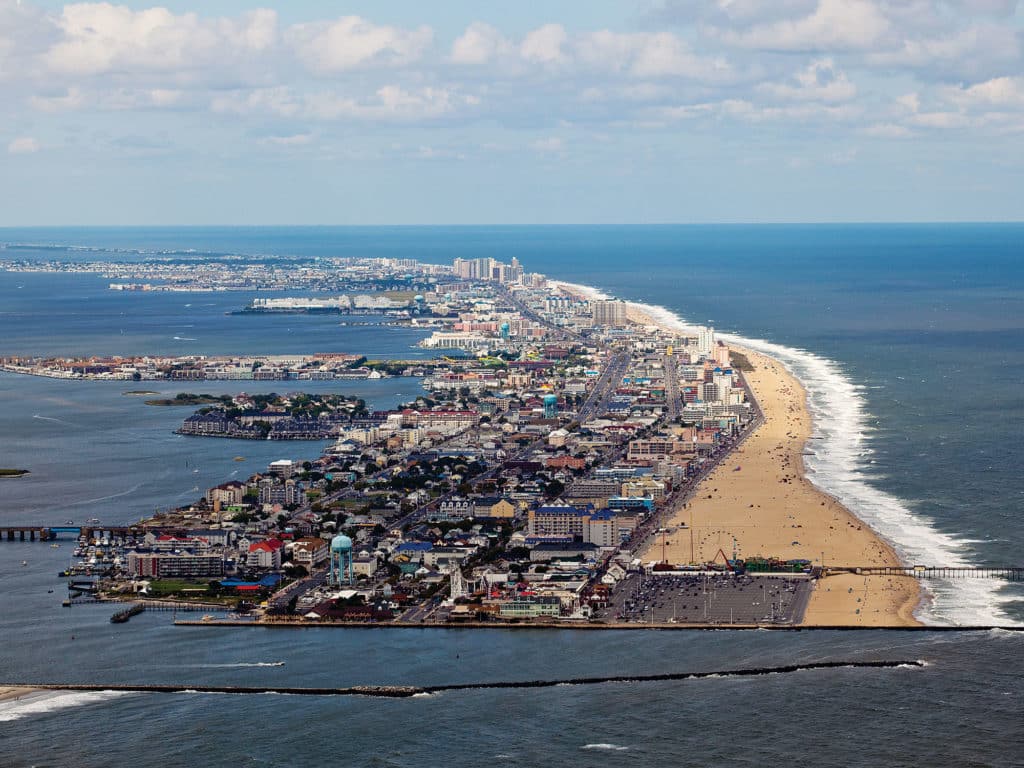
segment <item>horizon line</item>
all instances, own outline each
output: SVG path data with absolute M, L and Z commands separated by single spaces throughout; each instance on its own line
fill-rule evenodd
M 1024 225 L 1024 219 L 909 220 L 884 220 L 760 221 L 752 220 L 748 221 L 660 222 L 560 222 L 556 223 L 516 222 L 463 223 L 455 222 L 413 223 L 380 223 L 364 224 L 342 223 L 143 223 L 136 224 L 110 223 L 85 224 L 75 223 L 21 224 L 0 224 L 0 230 L 17 229 L 110 228 L 131 229 L 154 228 L 245 228 L 262 229 L 303 227 L 308 228 L 489 228 L 499 227 L 522 228 L 617 227 L 691 227 L 722 226 L 919 226 L 928 225 Z

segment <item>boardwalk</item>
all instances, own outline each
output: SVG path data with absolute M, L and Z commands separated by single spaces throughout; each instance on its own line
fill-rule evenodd
M 923 566 L 828 566 L 825 570 L 827 574 L 850 573 L 868 576 L 905 576 L 930 579 L 984 578 L 998 578 L 1015 581 L 1024 581 L 1024 567 L 1008 566 Z

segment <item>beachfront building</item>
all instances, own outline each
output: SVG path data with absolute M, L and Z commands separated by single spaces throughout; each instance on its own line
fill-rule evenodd
M 592 311 L 592 321 L 595 326 L 620 327 L 626 325 L 626 305 L 624 301 L 618 300 L 597 300 L 591 303 Z

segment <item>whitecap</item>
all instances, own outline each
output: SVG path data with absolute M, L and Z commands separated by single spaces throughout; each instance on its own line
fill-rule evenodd
M 629 750 L 629 747 L 607 743 L 591 743 L 581 746 L 581 749 L 588 750 L 624 751 Z
M 129 694 L 129 692 L 117 691 L 96 691 L 82 692 L 47 691 L 27 693 L 22 697 L 0 703 L 0 722 L 8 722 L 76 707 L 102 703 Z

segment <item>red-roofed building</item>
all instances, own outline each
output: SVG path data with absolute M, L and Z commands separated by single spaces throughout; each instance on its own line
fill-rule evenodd
M 280 569 L 283 549 L 283 542 L 275 538 L 271 538 L 250 545 L 247 557 L 247 566 L 276 570 Z

